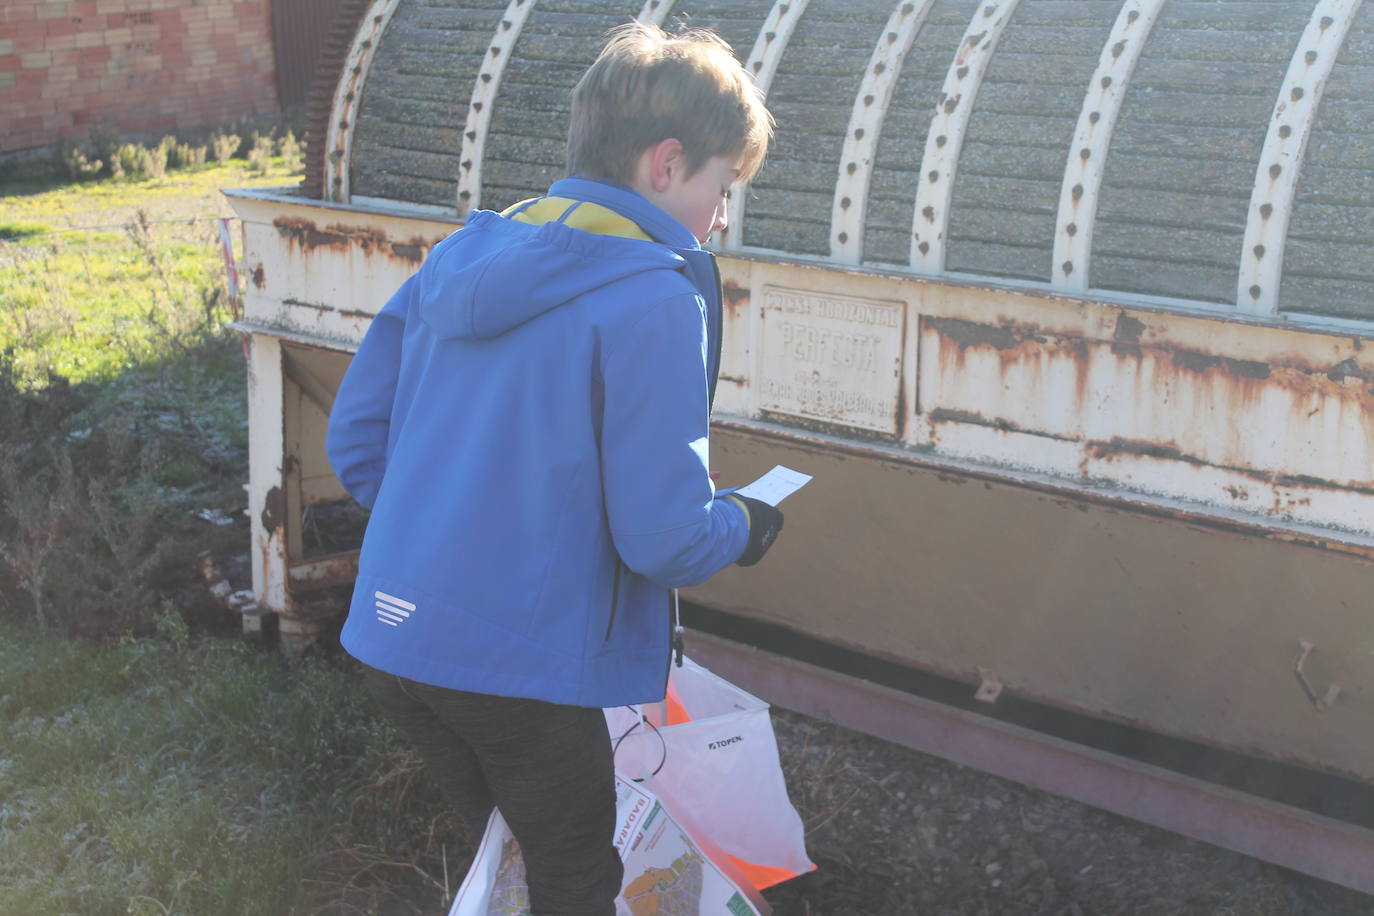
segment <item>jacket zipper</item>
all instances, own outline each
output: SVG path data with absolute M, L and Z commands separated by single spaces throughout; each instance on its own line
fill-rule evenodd
M 715 284 L 715 292 L 713 342 L 714 357 L 711 376 L 708 388 L 708 413 L 713 407 L 715 394 L 719 375 L 723 338 L 723 286 L 718 264 L 714 255 L 710 254 L 711 264 L 713 268 Z
M 615 562 L 611 608 L 605 636 L 603 641 L 609 641 L 617 615 L 618 597 L 622 573 L 623 562 L 617 554 Z

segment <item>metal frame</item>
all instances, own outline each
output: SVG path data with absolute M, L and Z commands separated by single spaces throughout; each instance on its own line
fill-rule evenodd
M 745 65 L 766 99 L 783 54 L 795 28 L 807 6 L 808 0 L 775 0 L 773 6 L 760 29 Z M 726 228 L 717 235 L 718 247 L 727 250 L 737 250 L 742 246 L 745 204 L 750 183 L 740 182 L 732 190 L 726 206 Z
M 1083 293 L 1089 288 L 1089 262 L 1101 184 L 1114 127 L 1122 106 L 1127 86 L 1164 0 L 1127 0 L 1118 15 L 1088 86 L 1065 167 L 1058 207 L 1052 264 L 1052 284 L 1054 288 Z
M 505 68 L 527 18 L 538 0 L 511 0 L 494 32 L 474 86 L 465 123 L 461 149 L 456 201 L 457 215 L 463 219 L 473 209 L 480 207 L 481 177 L 484 150 L 494 105 Z
M 1287 230 L 1299 173 L 1321 96 L 1349 28 L 1361 4 L 1359 0 L 1319 0 L 1292 57 L 1276 103 L 1257 167 L 1247 220 L 1237 284 L 1236 309 L 1251 314 L 1272 315 L 1277 313 Z
M 1030 786 L 1367 893 L 1374 893 L 1374 832 L 1157 767 L 988 718 L 693 630 L 688 636 L 688 654 L 699 663 L 765 701 Z
M 862 83 L 853 105 L 841 155 L 837 180 L 832 201 L 831 232 L 831 258 L 842 263 L 861 264 L 868 195 L 876 150 L 886 112 L 891 100 L 897 76 L 934 0 L 898 0 L 871 55 Z
M 324 169 L 324 192 L 329 201 L 346 202 L 350 199 L 349 174 L 354 133 L 352 129 L 355 115 L 361 104 L 361 98 L 371 64 L 382 37 L 400 0 L 375 0 L 366 12 L 347 55 L 339 82 L 336 87 L 326 131 Z
M 674 4 L 674 0 L 645 0 L 644 6 L 635 18 L 642 23 L 661 26 L 670 12 Z
M 966 29 L 936 101 L 935 113 L 930 123 L 919 173 L 909 260 L 912 267 L 922 272 L 936 274 L 943 272 L 952 193 L 958 161 L 971 112 L 986 69 L 999 39 L 1020 0 L 991 0 L 979 5 Z

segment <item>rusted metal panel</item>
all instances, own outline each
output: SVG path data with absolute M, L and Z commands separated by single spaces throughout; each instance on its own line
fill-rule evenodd
M 1179 774 L 938 704 L 766 652 L 739 646 L 704 634 L 688 632 L 688 653 L 693 659 L 768 702 L 938 756 L 1367 893 L 1374 893 L 1374 832 L 1284 805 L 1265 801 Z
M 1358 541 L 1374 531 L 1374 354 L 1361 337 L 1277 329 L 1236 320 L 1177 315 L 1052 296 L 804 267 L 759 259 L 748 274 L 732 267 L 731 298 L 753 307 L 727 309 L 726 339 L 749 340 L 749 351 L 726 350 L 722 372 L 731 379 L 749 379 L 732 394 L 731 411 L 743 417 L 791 422 L 843 436 L 894 436 L 908 447 L 953 459 L 1048 474 L 1086 489 L 1109 487 L 1197 503 L 1202 510 L 1253 515 L 1268 524 L 1327 528 Z M 796 346 L 805 335 L 823 341 L 863 340 L 873 356 L 859 376 L 846 367 L 844 349 Z M 799 409 L 799 378 L 826 409 Z M 891 408 L 891 422 L 878 424 L 872 410 L 879 402 Z M 902 364 L 889 371 L 878 363 L 898 351 Z M 892 304 L 876 325 L 875 302 Z
M 1367 595 L 1374 545 L 1324 541 L 1185 506 L 1083 491 L 1040 477 L 957 467 L 924 454 L 737 422 L 714 429 L 712 465 L 726 485 L 749 480 L 778 462 L 814 475 L 813 483 L 788 501 L 786 535 L 763 564 L 748 570 L 727 570 L 686 594 L 699 603 L 797 630 L 812 637 L 964 681 L 972 697 L 983 669 L 995 671 L 1006 693 L 1234 750 L 1374 782 L 1374 638 L 1369 638 Z M 1334 683 L 1342 689 L 1329 710 L 1317 711 L 1293 671 L 1302 642 L 1315 646 L 1309 677 L 1319 692 Z
M 356 346 L 372 317 L 422 261 L 429 250 L 457 226 L 456 221 L 417 218 L 387 211 L 346 208 L 270 192 L 232 191 L 227 194 L 243 222 L 244 244 L 243 262 L 252 280 L 246 289 L 244 318 L 248 323 L 346 350 Z

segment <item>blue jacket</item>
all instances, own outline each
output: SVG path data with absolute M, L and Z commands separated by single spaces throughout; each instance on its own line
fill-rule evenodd
M 341 637 L 345 649 L 370 666 L 425 683 L 475 692 L 600 707 L 662 699 L 669 660 L 670 588 L 700 583 L 739 558 L 748 540 L 747 515 L 736 502 L 717 498 L 708 471 L 708 412 L 719 352 L 719 283 L 713 259 L 680 223 L 633 191 L 573 177 L 553 184 L 546 199 L 514 218 L 480 210 L 437 247 L 376 316 L 343 381 L 330 419 L 327 452 L 342 483 L 371 512 L 350 612 Z

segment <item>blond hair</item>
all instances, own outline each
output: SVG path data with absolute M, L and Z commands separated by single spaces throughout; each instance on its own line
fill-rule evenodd
M 664 139 L 677 138 L 683 145 L 689 176 L 714 156 L 741 157 L 741 178 L 748 181 L 761 167 L 772 134 L 773 122 L 757 84 L 734 57 L 729 45 L 712 31 L 694 30 L 671 36 L 657 26 L 634 22 L 612 29 L 603 50 L 572 91 L 567 156 L 568 173 L 630 185 L 639 158 L 645 150 Z

